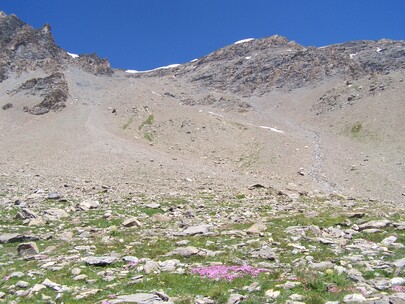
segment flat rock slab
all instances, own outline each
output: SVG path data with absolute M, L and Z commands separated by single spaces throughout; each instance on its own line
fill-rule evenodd
M 114 263 L 118 261 L 118 257 L 112 256 L 102 256 L 98 257 L 87 257 L 85 261 L 87 265 L 98 266 L 107 266 Z
M 170 304 L 174 302 L 167 299 L 164 299 L 155 294 L 152 294 L 140 293 L 138 294 L 126 295 L 118 296 L 117 298 L 113 299 L 109 299 L 108 302 L 113 304 L 118 303 L 128 303 L 147 304 L 166 303 Z
M 17 250 L 19 255 L 24 256 L 30 256 L 34 255 L 39 254 L 39 250 L 35 242 L 30 242 L 28 243 L 22 243 L 18 245 Z
M 11 243 L 19 242 L 34 241 L 39 240 L 39 238 L 35 236 L 31 235 L 26 235 L 15 233 L 7 233 L 5 234 L 1 234 L 0 237 L 0 244 Z
M 125 227 L 135 227 L 133 226 L 141 227 L 142 225 L 138 220 L 137 218 L 133 217 L 128 219 L 127 219 L 121 224 Z
M 370 221 L 363 224 L 359 225 L 359 229 L 361 230 L 370 229 L 378 229 L 386 227 L 391 223 L 389 220 L 373 220 L 375 221 Z
M 192 226 L 191 226 L 180 232 L 175 233 L 175 235 L 180 236 L 190 236 L 200 234 L 204 235 L 205 234 L 209 233 L 210 230 L 212 226 L 210 225 L 204 224 L 200 224 L 202 225 Z

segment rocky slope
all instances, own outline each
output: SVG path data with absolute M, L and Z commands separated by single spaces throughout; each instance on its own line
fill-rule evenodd
M 405 46 L 403 41 L 360 41 L 318 48 L 301 46 L 280 36 L 244 41 L 221 49 L 190 63 L 144 73 L 131 73 L 110 68 L 108 61 L 93 55 L 72 55 L 56 45 L 48 26 L 35 30 L 13 15 L 0 14 L 0 206 L 0 302 L 11 303 L 254 303 L 404 303 L 404 270 L 405 136 L 404 122 L 405 70 Z

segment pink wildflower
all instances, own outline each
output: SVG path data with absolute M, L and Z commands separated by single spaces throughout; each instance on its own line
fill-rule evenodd
M 391 290 L 395 292 L 405 292 L 405 286 L 401 285 L 397 285 L 392 287 L 391 286 Z
M 210 279 L 215 279 L 219 280 L 222 279 L 230 281 L 243 276 L 251 276 L 256 277 L 262 272 L 266 272 L 269 270 L 262 268 L 257 268 L 250 266 L 236 266 L 216 265 L 211 266 L 192 268 L 191 272 Z

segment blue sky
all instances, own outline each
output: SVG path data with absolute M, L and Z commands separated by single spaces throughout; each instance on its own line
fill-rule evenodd
M 354 40 L 374 40 L 384 38 L 399 40 L 405 40 L 405 0 L 287 0 L 281 1 L 269 0 L 81 0 L 1 0 L 0 9 L 9 14 L 13 13 L 36 28 L 40 28 L 46 23 L 51 24 L 54 37 L 58 45 L 72 53 L 90 53 L 95 52 L 101 57 L 107 57 L 114 68 L 144 70 L 175 63 L 182 63 L 207 54 L 219 48 L 245 38 L 260 38 L 278 34 L 305 46 L 320 46 Z

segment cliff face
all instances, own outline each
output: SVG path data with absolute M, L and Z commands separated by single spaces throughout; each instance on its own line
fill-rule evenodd
M 39 89 L 44 99 L 39 104 L 32 107 L 24 107 L 24 111 L 37 115 L 64 108 L 68 95 L 68 85 L 65 79 L 64 71 L 70 66 L 75 66 L 89 73 L 96 75 L 110 75 L 113 73 L 108 60 L 99 58 L 96 54 L 85 54 L 73 57 L 55 43 L 54 39 L 51 33 L 51 29 L 49 25 L 45 25 L 40 29 L 35 29 L 22 21 L 14 15 L 7 16 L 4 12 L 0 12 L 0 82 L 12 77 L 18 77 L 23 73 L 35 71 L 40 71 L 49 76 L 42 78 L 33 78 L 28 80 L 19 87 L 15 88 L 10 94 L 16 94 L 23 91 L 29 95 L 36 95 Z
M 383 74 L 395 70 L 405 69 L 405 42 L 401 41 L 382 40 L 376 41 L 357 41 L 323 47 L 319 48 L 302 46 L 281 36 L 276 35 L 268 38 L 250 40 L 225 47 L 197 60 L 169 70 L 157 70 L 147 75 L 156 75 L 173 74 L 200 86 L 221 90 L 244 96 L 261 95 L 274 89 L 284 89 L 289 90 L 315 84 L 333 77 L 338 77 L 345 80 L 352 81 L 369 74 L 378 73 Z

